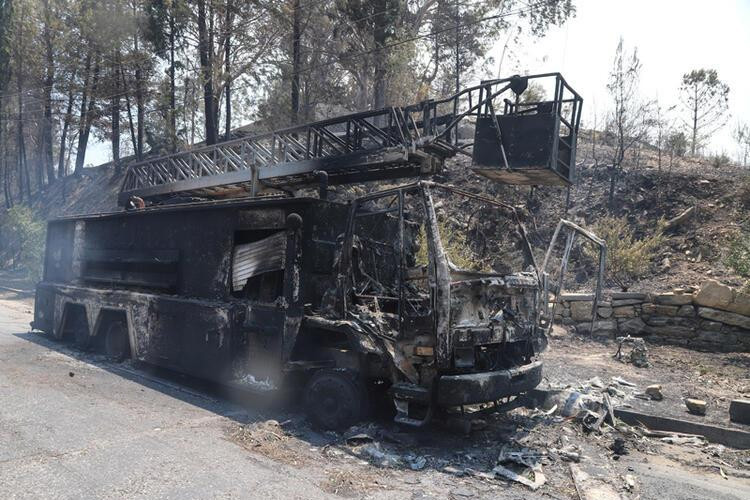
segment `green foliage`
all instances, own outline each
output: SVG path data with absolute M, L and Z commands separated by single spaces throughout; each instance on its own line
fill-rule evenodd
M 680 88 L 681 98 L 686 114 L 685 123 L 691 127 L 690 146 L 692 156 L 703 146 L 718 129 L 725 125 L 728 117 L 729 86 L 719 79 L 717 71 L 713 69 L 696 69 L 683 75 L 682 84 Z
M 688 141 L 685 133 L 681 131 L 672 131 L 668 136 L 666 140 L 666 148 L 669 153 L 674 156 L 679 157 L 684 156 L 687 151 Z
M 460 269 L 476 271 L 488 270 L 480 258 L 475 254 L 467 237 L 466 232 L 451 227 L 446 221 L 438 220 L 438 227 L 443 247 L 451 263 Z
M 542 102 L 548 100 L 544 87 L 540 84 L 533 81 L 529 83 L 529 84 L 526 90 L 521 94 L 520 99 L 520 103 L 533 103 Z
M 451 263 L 460 269 L 477 271 L 486 270 L 481 260 L 477 258 L 471 248 L 466 236 L 463 232 L 454 230 L 446 221 L 438 220 L 438 229 L 442 245 Z M 417 265 L 427 265 L 429 261 L 429 252 L 425 227 L 421 225 L 417 240 L 417 250 L 415 254 L 415 258 Z
M 607 277 L 623 289 L 627 288 L 633 281 L 647 272 L 651 261 L 656 255 L 658 249 L 664 244 L 666 237 L 663 233 L 665 223 L 664 219 L 659 221 L 653 235 L 637 238 L 632 227 L 625 217 L 606 217 L 597 221 L 592 228 L 593 232 L 606 241 L 607 247 Z M 593 250 L 584 247 L 586 253 L 592 258 L 596 258 Z
M 9 262 L 12 267 L 23 270 L 31 280 L 38 281 L 41 277 L 44 248 L 46 232 L 44 223 L 37 218 L 32 209 L 24 205 L 17 205 L 7 211 L 0 219 L 0 231 L 7 239 L 7 244 L 4 250 L 5 256 L 2 260 Z
M 736 273 L 746 279 L 750 279 L 750 234 L 739 234 L 730 240 L 729 245 L 729 252 L 726 259 L 726 264 Z
M 711 156 L 709 160 L 712 167 L 717 168 L 725 167 L 731 165 L 731 160 L 725 153 L 716 154 Z

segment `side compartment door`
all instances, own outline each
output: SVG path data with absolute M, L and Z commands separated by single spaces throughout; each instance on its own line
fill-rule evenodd
M 147 361 L 192 375 L 213 380 L 221 380 L 229 363 L 230 355 L 230 337 L 231 327 L 229 310 L 224 304 L 160 296 L 151 302 L 146 355 Z

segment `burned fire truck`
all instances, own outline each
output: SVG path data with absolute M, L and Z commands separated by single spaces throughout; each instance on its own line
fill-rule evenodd
M 471 155 L 474 172 L 502 183 L 568 185 L 574 181 L 576 137 L 582 100 L 558 73 L 487 81 L 445 99 L 354 114 L 151 159 L 129 166 L 118 200 L 128 211 L 62 218 L 49 222 L 43 281 L 37 286 L 34 327 L 85 349 L 97 349 L 116 359 L 131 358 L 208 379 L 264 391 L 301 388 L 312 420 L 322 428 L 342 428 L 365 415 L 376 387 L 383 390 L 394 403 L 397 421 L 418 426 L 428 422 L 436 409 L 496 401 L 536 388 L 542 377 L 541 359 L 573 240 L 579 233 L 604 249 L 600 239 L 569 222 L 561 220 L 543 263 L 538 264 L 514 206 L 424 178 L 441 171 L 444 159 L 457 154 Z M 471 200 L 508 221 L 506 239 L 516 238 L 502 271 L 461 269 L 451 261 L 435 199 Z M 423 179 L 344 201 L 332 200 L 329 186 L 406 178 Z M 529 81 L 551 81 L 553 97 L 543 103 L 522 99 Z M 458 124 L 474 124 L 474 144 L 459 139 Z M 551 258 L 557 241 L 564 242 L 561 259 Z M 294 191 L 317 186 L 316 197 Z M 547 269 L 554 260 L 558 282 Z

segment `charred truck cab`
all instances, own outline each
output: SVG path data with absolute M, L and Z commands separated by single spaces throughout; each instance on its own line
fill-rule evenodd
M 327 199 L 327 185 L 425 176 L 438 172 L 445 158 L 458 154 L 470 155 L 474 172 L 501 183 L 570 185 L 575 179 L 575 147 L 582 100 L 557 73 L 486 81 L 444 99 L 350 115 L 153 158 L 129 166 L 118 200 L 127 211 L 57 219 L 48 224 L 44 278 L 37 288 L 33 327 L 84 349 L 97 349 L 116 359 L 131 358 L 204 378 L 261 391 L 302 388 L 311 419 L 324 428 L 344 427 L 366 414 L 374 394 L 387 395 L 394 404 L 398 421 L 418 426 L 429 421 L 436 409 L 491 402 L 520 394 L 537 386 L 543 374 L 539 353 L 543 350 L 574 238 L 578 233 L 603 248 L 602 241 L 566 220 L 559 224 L 542 265 L 538 266 L 517 212 L 511 205 L 448 186 L 424 181 L 371 193 L 345 203 Z M 481 215 L 498 237 L 491 267 L 452 257 L 457 209 Z M 550 81 L 552 100 L 539 103 L 521 99 L 530 79 Z M 458 140 L 457 125 L 472 119 L 476 130 L 472 153 Z M 319 198 L 289 196 L 294 189 L 319 183 Z M 564 241 L 560 260 L 553 250 Z

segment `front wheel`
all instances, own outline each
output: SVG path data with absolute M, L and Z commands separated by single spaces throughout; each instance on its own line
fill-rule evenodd
M 306 409 L 309 417 L 316 426 L 328 430 L 344 429 L 352 425 L 365 416 L 367 404 L 367 398 L 362 384 L 355 374 L 346 370 L 324 369 L 316 372 L 308 381 L 305 392 Z

